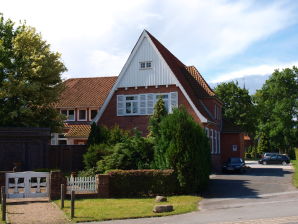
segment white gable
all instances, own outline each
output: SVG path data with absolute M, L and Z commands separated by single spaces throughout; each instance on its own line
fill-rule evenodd
M 154 49 L 152 45 L 149 41 L 146 35 L 141 36 L 140 44 L 127 67 L 120 81 L 117 86 L 119 88 L 125 87 L 146 86 L 166 85 L 177 84 L 177 82 L 172 72 L 163 60 L 161 60 L 155 49 Z M 148 69 L 140 69 L 140 62 L 146 62 L 150 60 L 152 68 Z
M 97 115 L 93 121 L 97 123 L 110 101 L 117 88 L 134 87 L 148 86 L 169 85 L 173 84 L 177 85 L 184 95 L 199 118 L 203 123 L 208 122 L 208 121 L 198 110 L 194 104 L 181 84 L 171 70 L 169 66 L 165 61 L 165 60 L 154 45 L 147 33 L 144 30 L 137 43 L 127 61 L 122 69 L 116 82 L 109 94 L 103 105 L 99 110 Z M 151 69 L 140 69 L 140 62 L 144 62 L 151 61 L 152 67 Z

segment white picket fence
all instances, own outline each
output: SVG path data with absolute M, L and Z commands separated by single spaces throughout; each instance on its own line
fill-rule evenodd
M 87 193 L 85 194 L 92 193 L 96 193 L 97 191 L 96 182 L 96 178 L 94 177 L 68 177 L 67 180 L 67 194 L 69 194 L 72 192 L 70 191 L 75 191 L 76 194 L 82 194 Z

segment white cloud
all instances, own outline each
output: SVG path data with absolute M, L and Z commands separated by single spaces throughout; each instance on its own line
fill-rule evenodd
M 286 1 L 273 1 L 256 6 L 256 1 L 194 0 L 166 0 L 162 1 L 156 0 L 67 0 L 1 0 L 1 10 L 6 18 L 11 18 L 15 21 L 27 20 L 27 24 L 35 27 L 52 46 L 52 49 L 62 53 L 62 58 L 69 70 L 66 75 L 74 77 L 85 75 L 113 75 L 118 74 L 125 62 L 125 58 L 129 54 L 142 30 L 146 28 L 172 51 L 179 58 L 187 64 L 193 64 L 205 71 L 214 66 L 225 61 L 229 57 L 234 56 L 244 51 L 254 43 L 265 38 L 297 21 L 297 15 L 294 7 Z
M 267 64 L 250 67 L 249 67 L 239 70 L 227 73 L 221 74 L 219 75 L 217 79 L 212 80 L 211 83 L 218 83 L 227 81 L 232 80 L 238 78 L 242 78 L 247 76 L 260 75 L 268 75 L 273 73 L 275 69 L 292 68 L 290 67 L 296 66 L 298 65 L 298 61 L 294 62 L 286 63 L 282 63 L 273 65 L 265 65 Z
M 101 71 L 101 74 L 97 74 L 98 77 L 98 75 L 109 76 L 118 76 L 123 66 L 125 61 L 128 57 L 128 55 L 124 53 L 118 54 L 119 55 L 112 54 L 106 53 L 108 52 L 98 50 L 93 52 L 92 53 L 89 58 L 90 62 L 92 66 L 91 70 L 94 70 L 94 74 L 97 71 Z M 113 70 L 117 71 L 116 73 L 112 74 L 110 74 L 110 70 L 111 71 Z

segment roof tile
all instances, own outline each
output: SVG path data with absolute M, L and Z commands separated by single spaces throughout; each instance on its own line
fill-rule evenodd
M 69 79 L 64 82 L 66 88 L 62 93 L 59 101 L 55 105 L 56 108 L 75 108 L 90 107 L 94 107 L 98 108 L 101 107 L 110 91 L 117 80 L 117 76 L 113 76 L 111 77 L 106 77 L 84 78 L 73 78 Z

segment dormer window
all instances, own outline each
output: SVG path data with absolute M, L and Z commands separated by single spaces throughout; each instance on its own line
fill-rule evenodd
M 60 113 L 66 116 L 66 121 L 75 121 L 75 111 L 73 110 L 60 110 Z
M 87 111 L 85 110 L 81 110 L 80 108 L 79 113 L 79 115 L 78 120 L 81 121 L 86 121 L 87 119 Z
M 139 63 L 140 69 L 143 69 L 141 70 L 146 69 L 151 69 L 152 67 L 152 62 L 150 61 L 144 61 Z

